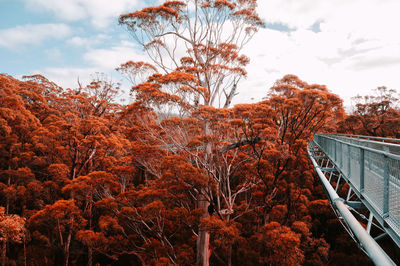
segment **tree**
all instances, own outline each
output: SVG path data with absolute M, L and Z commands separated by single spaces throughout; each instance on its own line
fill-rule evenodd
M 219 0 L 214 1 L 204 0 L 188 0 L 184 1 L 167 1 L 158 7 L 149 7 L 137 12 L 121 15 L 119 20 L 120 24 L 126 25 L 136 40 L 145 50 L 155 65 L 151 67 L 142 63 L 121 65 L 122 72 L 133 74 L 142 73 L 156 69 L 163 74 L 155 73 L 145 81 L 133 87 L 136 98 L 146 106 L 151 106 L 159 113 L 169 113 L 173 110 L 177 110 L 181 118 L 190 116 L 192 110 L 198 109 L 200 104 L 207 106 L 217 105 L 228 108 L 234 96 L 239 80 L 247 75 L 243 67 L 248 64 L 249 60 L 246 56 L 238 54 L 244 45 L 249 41 L 262 23 L 255 10 L 256 6 L 256 0 L 239 0 L 235 1 Z M 200 229 L 198 238 L 197 253 L 197 265 L 208 265 L 209 249 L 209 232 Z M 198 207 L 204 211 L 204 217 L 207 217 L 207 210 L 210 200 L 205 197 L 206 191 L 201 190 L 198 194 Z M 204 161 L 207 161 L 203 168 L 211 164 L 212 142 L 207 142 L 205 146 Z M 208 121 L 202 120 L 204 128 L 200 135 L 208 136 L 213 134 Z
M 88 230 L 82 230 L 77 233 L 79 238 L 88 248 L 88 265 L 91 266 L 93 263 L 93 251 L 97 249 L 98 250 L 106 246 L 106 239 L 102 232 L 95 232 L 96 223 L 95 214 L 96 212 L 95 203 L 100 200 L 117 195 L 121 192 L 121 186 L 116 180 L 115 176 L 109 173 L 101 171 L 95 171 L 86 176 L 81 176 L 75 179 L 69 184 L 63 187 L 62 191 L 65 193 L 71 193 L 77 204 L 83 211 L 83 216 L 88 222 Z
M 19 243 L 21 243 L 25 235 L 25 219 L 17 215 L 6 214 L 4 207 L 0 207 L 0 240 L 3 244 L 1 258 L 1 263 L 3 266 L 6 265 L 6 243 L 9 241 Z
M 143 47 L 159 71 L 167 75 L 180 75 L 184 73 L 193 75 L 197 82 L 197 86 L 204 89 L 197 91 L 192 99 L 192 104 L 214 105 L 228 107 L 236 92 L 238 81 L 247 74 L 243 68 L 249 61 L 247 57 L 239 54 L 244 45 L 249 41 L 262 23 L 255 10 L 256 6 L 256 0 L 236 0 L 232 1 L 222 0 L 186 0 L 184 1 L 167 1 L 160 6 L 143 8 L 143 10 L 121 15 L 119 23 L 127 26 L 137 43 Z M 146 64 L 124 64 L 133 70 L 129 71 L 125 68 L 124 72 L 136 73 L 140 68 L 156 70 Z M 172 91 L 175 88 L 170 88 L 172 95 L 177 93 Z
M 382 86 L 374 90 L 374 95 L 358 96 L 351 98 L 356 102 L 354 109 L 340 125 L 339 132 L 344 133 L 349 133 L 353 134 L 364 135 L 400 138 L 399 132 L 400 120 L 399 118 L 400 112 L 396 95 L 396 91 Z
M 57 248 L 62 251 L 63 257 L 62 259 L 65 266 L 69 266 L 70 249 L 72 237 L 74 234 L 85 226 L 87 222 L 82 216 L 81 212 L 73 200 L 59 200 L 53 204 L 47 206 L 30 217 L 28 221 L 28 226 L 34 233 L 34 237 L 37 245 L 44 244 L 53 248 Z

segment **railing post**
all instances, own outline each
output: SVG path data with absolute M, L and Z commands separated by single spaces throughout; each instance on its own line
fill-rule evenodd
M 350 178 L 351 172 L 351 149 L 350 145 L 347 145 L 348 155 L 348 172 L 347 176 L 349 180 L 351 177 Z
M 364 183 L 365 177 L 364 179 L 365 171 L 365 167 L 364 160 L 365 156 L 364 153 L 364 149 L 362 148 L 360 148 L 360 192 L 361 194 L 364 193 Z
M 334 141 L 334 156 L 335 164 L 337 164 L 337 143 L 338 142 Z
M 385 218 L 389 216 L 389 159 L 385 154 L 384 156 L 384 175 L 383 198 L 383 218 Z

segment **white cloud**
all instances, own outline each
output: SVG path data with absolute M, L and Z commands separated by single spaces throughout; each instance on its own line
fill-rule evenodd
M 10 49 L 16 50 L 28 45 L 39 44 L 44 41 L 51 39 L 63 39 L 71 35 L 72 32 L 69 26 L 64 24 L 34 24 L 36 25 L 26 24 L 28 25 L 17 26 L 12 28 L 4 29 L 0 30 L 0 46 Z
M 123 41 L 120 45 L 105 49 L 93 49 L 88 51 L 84 56 L 84 60 L 92 65 L 105 70 L 113 70 L 121 64 L 126 62 L 130 60 L 135 61 L 146 61 L 147 57 L 143 54 L 139 53 L 134 47 L 132 43 L 130 42 Z
M 89 49 L 93 46 L 102 44 L 111 38 L 109 35 L 101 34 L 97 34 L 99 35 L 91 36 L 75 36 L 67 40 L 66 43 L 71 46 L 76 47 L 82 47 L 88 49 Z
M 77 47 L 86 47 L 90 46 L 91 42 L 91 40 L 90 38 L 86 38 L 77 36 L 75 36 L 68 40 L 67 39 L 67 44 Z
M 124 81 L 120 75 L 115 70 L 115 68 L 129 60 L 138 61 L 146 60 L 145 56 L 135 50 L 135 46 L 133 43 L 125 41 L 121 41 L 121 43 L 108 49 L 95 49 L 89 48 L 87 52 L 83 55 L 83 59 L 87 66 L 88 67 L 51 67 L 33 71 L 31 74 L 40 73 L 64 88 L 76 88 L 78 85 L 78 77 L 82 85 L 85 85 L 89 83 L 95 73 L 104 73 L 111 76 L 116 77 L 117 81 Z M 123 84 L 128 92 L 130 84 Z
M 94 26 L 101 28 L 107 27 L 110 23 L 116 23 L 116 19 L 121 13 L 128 12 L 138 7 L 140 0 L 115 0 L 111 1 L 107 0 L 24 0 L 27 4 L 28 8 L 40 11 L 46 11 L 50 12 L 60 19 L 67 21 L 76 21 L 85 19 L 89 19 Z
M 247 69 L 249 74 L 248 79 L 241 83 L 238 97 L 234 102 L 242 102 L 252 98 L 260 99 L 266 95 L 268 89 L 276 80 L 286 74 L 294 74 L 309 83 L 326 84 L 329 89 L 344 98 L 346 106 L 350 104 L 350 98 L 358 94 L 364 95 L 371 93 L 372 89 L 384 85 L 396 89 L 400 89 L 400 81 L 397 77 L 400 70 L 400 36 L 397 28 L 400 23 L 400 17 L 397 13 L 400 8 L 400 2 L 395 0 L 356 0 L 352 1 L 342 0 L 323 1 L 305 0 L 298 1 L 286 0 L 260 0 L 259 5 L 259 13 L 264 20 L 270 23 L 280 23 L 296 30 L 289 32 L 282 32 L 268 29 L 261 29 L 243 52 L 251 58 L 251 62 Z M 309 28 L 317 22 L 320 22 L 320 32 L 314 32 Z
M 43 69 L 40 70 L 32 71 L 32 74 L 36 74 L 39 73 L 43 75 L 50 80 L 63 87 L 64 88 L 78 88 L 78 78 L 83 86 L 89 83 L 91 79 L 91 75 L 95 74 L 99 70 L 92 67 L 85 68 L 63 67 L 51 67 Z

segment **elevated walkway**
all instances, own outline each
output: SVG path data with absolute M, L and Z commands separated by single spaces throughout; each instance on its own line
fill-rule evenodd
M 308 150 L 309 155 L 325 189 L 335 212 L 349 233 L 376 265 L 395 265 L 378 244 L 379 240 L 384 237 L 390 237 L 400 249 L 400 140 L 395 139 L 348 135 L 333 135 L 315 134 L 314 139 L 309 145 Z M 342 187 L 347 183 L 349 187 L 346 196 L 340 198 Z

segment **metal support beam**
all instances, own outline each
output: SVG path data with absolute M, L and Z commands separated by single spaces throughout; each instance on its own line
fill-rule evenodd
M 367 233 L 370 234 L 370 232 L 372 225 L 374 216 L 372 212 L 370 212 L 370 213 L 367 226 Z
M 357 210 L 364 209 L 366 209 L 365 205 L 362 202 L 358 201 L 348 201 L 344 202 L 350 207 Z
M 357 220 L 353 215 L 345 204 L 343 199 L 339 197 L 334 189 L 329 182 L 312 156 L 310 152 L 308 152 L 311 160 L 318 175 L 326 191 L 331 202 L 333 207 L 339 212 L 341 216 L 348 226 L 351 231 L 361 244 L 363 248 L 371 259 L 376 265 L 396 265 L 391 259 L 376 242 L 367 232 L 361 224 Z

